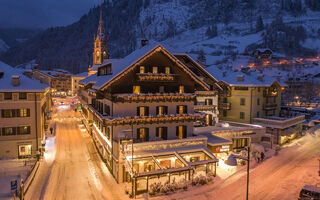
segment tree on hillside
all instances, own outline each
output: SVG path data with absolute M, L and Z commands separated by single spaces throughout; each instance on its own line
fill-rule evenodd
M 197 59 L 197 62 L 203 65 L 207 64 L 206 63 L 206 58 L 203 50 L 201 49 L 199 52 Z
M 260 32 L 261 31 L 264 29 L 264 25 L 263 20 L 261 16 L 259 16 L 256 23 L 256 32 Z
M 217 36 L 218 35 L 217 26 L 218 25 L 211 25 L 213 26 L 208 26 L 206 32 L 206 36 L 209 38 L 213 38 Z

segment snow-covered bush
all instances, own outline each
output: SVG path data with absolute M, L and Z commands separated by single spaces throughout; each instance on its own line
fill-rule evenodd
M 162 188 L 162 186 L 161 182 L 154 182 L 156 183 L 152 183 L 150 186 L 149 193 L 151 195 L 156 195 L 158 192 L 159 194 Z
M 214 175 L 212 172 L 210 172 L 206 174 L 207 181 L 208 183 L 213 181 Z

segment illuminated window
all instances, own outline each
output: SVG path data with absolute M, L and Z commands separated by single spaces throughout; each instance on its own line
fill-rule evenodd
M 168 114 L 167 111 L 168 111 L 168 107 L 166 106 L 157 106 L 156 109 L 157 109 L 156 112 L 157 115 L 167 115 Z
M 149 141 L 149 129 L 147 128 L 138 128 L 137 131 L 137 139 L 141 141 Z
M 31 152 L 32 148 L 31 150 L 32 145 L 19 145 L 18 147 L 19 153 L 19 157 L 31 156 L 32 150 Z
M 180 85 L 182 86 L 179 86 L 179 93 L 184 93 L 184 86 Z
M 148 116 L 149 114 L 149 107 L 143 106 L 139 106 L 141 107 L 137 107 L 137 116 Z
M 154 66 L 152 69 L 152 73 L 158 73 L 158 67 Z
M 20 117 L 27 117 L 28 115 L 27 109 L 20 109 Z
M 187 127 L 182 125 L 178 126 L 176 128 L 176 135 L 179 139 L 186 138 L 187 138 Z
M 145 67 L 144 66 L 140 66 L 139 73 L 145 73 Z
M 16 127 L 5 127 L 7 128 L 2 128 L 2 136 L 5 136 L 16 135 Z
M 205 99 L 205 105 L 213 105 L 213 103 L 212 99 Z
M 165 72 L 166 74 L 170 74 L 170 67 L 165 67 Z
M 187 112 L 187 106 L 185 105 L 180 105 L 178 106 L 177 107 L 177 114 L 186 114 Z
M 140 86 L 133 86 L 133 93 L 136 94 L 140 94 Z
M 21 126 L 17 128 L 17 134 L 20 135 L 30 134 L 30 126 Z
M 167 140 L 167 127 L 157 127 L 156 130 L 156 137 L 161 138 L 164 140 Z

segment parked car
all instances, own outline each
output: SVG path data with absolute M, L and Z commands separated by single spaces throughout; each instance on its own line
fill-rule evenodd
M 305 185 L 301 191 L 300 190 L 300 194 L 298 200 L 320 200 L 320 187 L 309 185 Z

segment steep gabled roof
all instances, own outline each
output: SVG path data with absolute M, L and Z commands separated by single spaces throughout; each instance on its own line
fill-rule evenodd
M 112 75 L 97 76 L 97 73 L 93 74 L 93 75 L 82 80 L 80 83 L 86 85 L 93 82 L 93 89 L 101 90 L 122 76 L 130 71 L 133 67 L 146 59 L 154 52 L 162 51 L 165 54 L 174 62 L 180 67 L 184 69 L 193 79 L 201 85 L 207 90 L 209 90 L 209 86 L 203 81 L 187 67 L 177 58 L 165 49 L 162 44 L 158 43 L 154 44 L 154 43 L 145 46 L 139 49 L 138 49 L 122 59 L 109 59 L 100 67 L 110 64 L 112 65 Z

